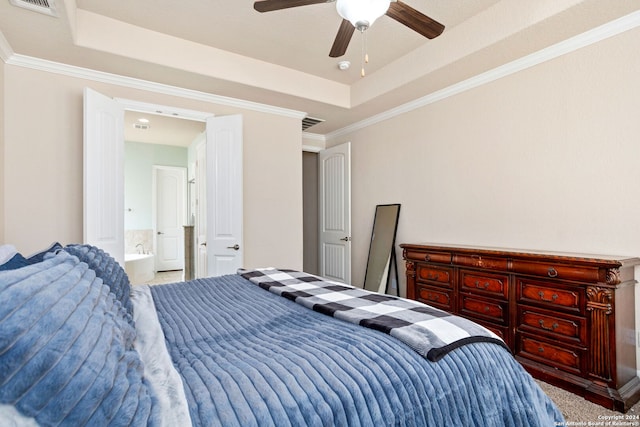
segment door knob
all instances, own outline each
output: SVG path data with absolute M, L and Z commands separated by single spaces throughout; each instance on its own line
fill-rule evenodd
M 351 241 L 351 237 L 347 237 L 349 236 L 339 239 L 342 241 L 347 241 L 345 242 Z
M 237 251 L 238 249 L 239 251 L 240 247 L 238 244 L 233 245 L 235 246 L 230 246 L 226 248 L 231 249 L 232 249 Z
M 205 246 L 206 248 L 207 244 L 205 241 L 204 243 L 200 243 L 201 246 Z
M 158 230 L 157 235 L 160 235 L 165 234 L 163 232 L 159 231 Z

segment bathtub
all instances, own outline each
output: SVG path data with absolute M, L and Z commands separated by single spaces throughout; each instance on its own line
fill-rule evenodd
M 154 254 L 125 254 L 125 270 L 129 278 L 131 284 L 141 284 L 153 280 L 155 276 Z

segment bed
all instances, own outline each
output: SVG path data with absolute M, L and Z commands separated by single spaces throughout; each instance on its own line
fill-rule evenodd
M 8 246 L 0 247 L 0 425 L 245 426 L 562 426 L 562 414 L 495 336 L 475 325 L 425 306 L 404 306 L 415 302 L 368 292 L 290 270 L 254 269 L 225 276 L 157 286 L 131 286 L 123 269 L 107 254 L 92 245 L 56 245 L 27 258 Z M 424 314 L 436 328 L 425 328 Z

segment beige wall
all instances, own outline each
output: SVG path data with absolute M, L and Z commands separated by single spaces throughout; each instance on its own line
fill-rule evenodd
M 329 147 L 345 141 L 352 141 L 353 284 L 362 283 L 375 204 L 402 202 L 397 242 L 439 242 L 530 249 L 640 256 L 640 55 L 640 29 L 636 29 L 550 61 L 328 142 Z M 399 272 L 404 275 L 404 266 L 400 263 Z
M 244 243 L 246 267 L 272 265 L 302 269 L 302 166 L 300 160 L 301 131 L 299 119 L 254 111 L 222 106 L 210 103 L 106 84 L 14 66 L 5 65 L 5 92 L 2 98 L 5 104 L 5 151 L 2 164 L 5 170 L 6 190 L 3 197 L 5 217 L 3 241 L 16 245 L 21 252 L 29 253 L 40 249 L 57 240 L 64 244 L 82 241 L 82 97 L 84 87 L 90 87 L 108 96 L 195 110 L 221 115 L 239 113 L 243 115 L 244 151 L 243 169 L 244 192 Z
M 4 242 L 5 239 L 4 234 L 4 198 L 5 190 L 4 185 L 5 181 L 4 179 L 5 171 L 4 160 L 6 156 L 4 152 L 4 125 L 5 109 L 4 107 L 5 103 L 4 99 L 5 87 L 4 83 L 5 65 L 3 61 L 0 61 L 0 242 Z

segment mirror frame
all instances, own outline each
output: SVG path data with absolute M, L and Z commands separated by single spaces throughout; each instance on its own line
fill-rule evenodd
M 397 203 L 395 204 L 382 204 L 376 205 L 374 220 L 372 230 L 368 257 L 363 288 L 366 290 L 382 293 L 388 293 L 391 280 L 394 280 L 396 295 L 399 295 L 398 284 L 398 277 L 395 250 L 395 242 L 401 205 Z M 380 234 L 382 211 L 382 209 L 395 208 L 395 214 L 393 217 L 393 224 L 389 224 L 384 231 L 385 233 L 385 238 L 376 240 L 376 233 Z M 382 260 L 386 265 L 381 265 Z

